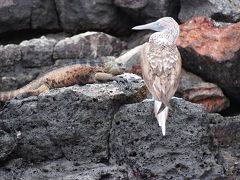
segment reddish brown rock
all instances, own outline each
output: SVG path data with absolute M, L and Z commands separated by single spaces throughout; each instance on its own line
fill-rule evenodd
M 199 75 L 204 79 L 211 82 L 218 84 L 231 99 L 236 102 L 240 103 L 240 36 L 240 23 L 230 24 L 219 24 L 208 18 L 202 17 L 195 17 L 180 26 L 181 31 L 180 36 L 177 42 L 183 61 L 183 67 Z
M 195 75 L 182 69 L 182 74 L 179 86 L 177 92 L 182 97 L 186 100 L 194 103 L 201 104 L 206 108 L 208 112 L 219 112 L 229 107 L 229 101 L 225 96 L 220 88 L 216 85 L 212 83 L 208 83 L 203 81 L 202 79 Z

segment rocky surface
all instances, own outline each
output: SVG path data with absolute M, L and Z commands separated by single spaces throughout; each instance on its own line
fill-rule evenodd
M 172 16 L 176 18 L 177 18 L 180 7 L 180 1 L 178 0 L 114 0 L 114 4 L 126 13 L 132 19 L 136 22 L 140 23 L 144 23 L 154 21 L 162 17 L 167 16 Z
M 216 21 L 227 22 L 236 22 L 240 21 L 240 4 L 239 0 L 203 0 L 181 0 L 181 10 L 179 14 L 179 19 L 183 22 L 195 16 L 206 16 L 215 19 Z
M 0 7 L 0 22 L 1 26 L 0 30 L 0 34 L 8 32 L 16 31 L 29 30 L 56 30 L 56 29 L 60 30 L 60 28 L 58 22 L 57 12 L 55 11 L 55 7 L 54 0 L 29 0 L 21 1 L 9 0 L 5 0 L 1 2 Z
M 35 97 L 24 98 L 19 96 L 8 103 L 0 113 L 1 134 L 0 143 L 4 149 L 0 151 L 1 163 L 0 174 L 3 179 L 17 178 L 22 179 L 105 179 L 180 179 L 184 178 L 197 179 L 207 179 L 229 177 L 233 178 L 238 176 L 239 167 L 235 165 L 239 162 L 237 153 L 238 145 L 239 117 L 224 118 L 216 114 L 209 114 L 199 105 L 192 104 L 181 99 L 173 99 L 171 103 L 172 107 L 167 124 L 167 135 L 163 137 L 153 113 L 153 101 L 140 102 L 146 95 L 146 90 L 142 80 L 128 74 L 124 76 L 128 81 L 86 85 L 81 87 L 75 86 L 53 90 Z M 232 153 L 230 160 L 228 153 Z
M 237 102 L 240 103 L 240 78 L 239 73 L 240 65 L 239 61 L 240 55 L 240 23 L 231 24 L 225 25 L 220 26 L 213 21 L 207 18 L 201 17 L 197 17 L 192 19 L 181 25 L 181 31 L 180 36 L 177 42 L 183 61 L 183 67 L 199 75 L 205 80 L 215 83 L 220 86 L 228 97 Z
M 125 35 L 131 32 L 131 27 L 135 24 L 158 19 L 159 17 L 168 16 L 172 16 L 177 17 L 179 10 L 180 4 L 179 0 L 173 0 L 169 1 L 165 0 L 157 1 L 149 1 L 145 0 L 139 1 L 131 1 L 127 2 L 119 0 L 113 1 L 108 0 L 88 1 L 79 1 L 75 0 L 71 1 L 53 0 L 34 0 L 18 1 L 11 0 L 7 1 L 5 0 L 0 5 L 0 35 L 5 33 L 16 32 L 22 32 L 23 34 L 27 32 L 38 31 L 46 32 L 51 31 L 61 31 L 73 33 L 75 34 L 80 32 L 92 30 L 101 31 L 117 35 Z M 130 3 L 130 7 L 125 5 Z
M 74 0 L 70 1 L 60 0 L 27 0 L 23 1 L 9 0 L 3 0 L 0 4 L 0 49 L 0 92 L 21 87 L 43 73 L 55 68 L 69 64 L 81 63 L 100 64 L 106 61 L 116 61 L 119 67 L 136 74 L 141 75 L 141 71 L 139 63 L 140 45 L 147 41 L 152 32 L 132 32 L 131 28 L 135 25 L 153 21 L 163 16 L 171 16 L 183 22 L 194 16 L 204 15 L 217 21 L 201 17 L 196 17 L 181 25 L 181 34 L 177 43 L 182 56 L 184 68 L 198 75 L 183 71 L 181 81 L 176 95 L 186 100 L 175 98 L 171 100 L 171 108 L 166 126 L 167 135 L 163 137 L 153 113 L 153 101 L 149 100 L 142 101 L 149 94 L 143 82 L 138 76 L 131 74 L 126 74 L 116 77 L 114 81 L 106 83 L 81 86 L 77 85 L 53 90 L 36 96 L 20 95 L 5 104 L 0 102 L 0 161 L 0 179 L 6 180 L 13 179 L 85 180 L 128 179 L 134 180 L 143 179 L 238 179 L 240 175 L 239 141 L 240 137 L 239 112 L 234 112 L 235 116 L 228 117 L 206 112 L 218 112 L 229 106 L 228 97 L 233 102 L 240 102 L 239 94 L 240 82 L 239 76 L 240 40 L 240 5 L 239 0 L 208 0 L 204 1 L 196 0 L 112 0 L 82 1 Z M 121 36 L 121 39 L 104 33 Z M 100 32 L 82 32 L 95 30 Z M 193 104 L 184 100 L 195 102 Z
M 129 79 L 129 83 L 119 85 L 113 82 L 112 84 L 99 84 L 87 85 L 82 87 L 76 86 L 51 91 L 46 94 L 42 94 L 37 97 L 31 97 L 24 99 L 16 99 L 11 101 L 1 113 L 0 117 L 2 125 L 7 129 L 12 129 L 9 131 L 16 134 L 19 132 L 21 136 L 17 140 L 18 145 L 15 149 L 17 154 L 24 159 L 38 161 L 42 160 L 59 158 L 63 156 L 71 160 L 91 161 L 104 162 L 108 160 L 108 149 L 107 145 L 108 137 L 108 133 L 114 113 L 122 103 L 140 101 L 146 97 L 146 90 L 142 80 Z M 93 152 L 96 156 L 91 156 Z M 10 117 L 11 121 L 8 120 Z

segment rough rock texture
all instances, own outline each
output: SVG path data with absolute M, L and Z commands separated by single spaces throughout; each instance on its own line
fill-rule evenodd
M 62 180 L 62 179 L 67 180 L 85 180 L 92 179 L 90 180 L 105 179 L 117 179 L 121 180 L 128 179 L 135 179 L 130 169 L 124 166 L 116 166 L 118 165 L 109 166 L 100 163 L 96 164 L 92 163 L 88 164 L 80 164 L 83 162 L 79 161 L 72 161 L 63 160 L 59 161 L 46 163 L 42 163 L 39 167 L 39 164 L 36 168 L 35 166 L 27 168 L 23 174 L 18 177 L 22 179 L 20 180 L 39 179 L 39 178 L 43 179 Z
M 215 114 L 215 115 L 210 116 L 211 128 L 211 135 L 213 147 L 214 150 L 218 150 L 216 153 L 216 157 L 218 157 L 219 161 L 219 163 L 223 165 L 224 169 L 226 172 L 225 174 L 233 179 L 237 179 L 240 175 L 240 170 L 239 172 L 240 166 L 239 167 L 240 161 L 239 151 L 240 127 L 240 116 L 225 118 Z
M 240 59 L 240 23 L 238 23 L 220 26 L 213 21 L 207 18 L 201 17 L 197 17 L 192 19 L 181 25 L 181 31 L 180 36 L 177 42 L 183 61 L 183 67 L 199 75 L 205 80 L 215 83 L 221 87 L 226 95 L 233 100 L 240 103 L 240 78 L 239 74 L 240 64 L 239 57 Z
M 162 17 L 167 16 L 172 16 L 176 18 L 178 14 L 180 7 L 180 1 L 178 0 L 114 0 L 114 4 L 119 7 L 122 10 L 129 15 L 129 17 L 133 19 L 135 22 L 142 23 L 154 21 Z
M 218 21 L 227 22 L 236 22 L 240 21 L 240 4 L 239 0 L 181 0 L 181 10 L 179 15 L 179 19 L 183 22 L 195 16 L 205 16 L 210 17 Z
M 35 97 L 24 98 L 20 96 L 14 99 L 7 104 L 0 113 L 0 143 L 3 148 L 0 152 L 0 161 L 1 165 L 0 172 L 1 178 L 5 180 L 12 179 L 77 179 L 81 180 L 87 179 L 191 179 L 237 178 L 240 168 L 237 164 L 239 163 L 238 143 L 239 135 L 239 116 L 226 118 L 216 114 L 208 114 L 203 107 L 187 102 L 182 99 L 173 99 L 171 103 L 172 107 L 167 124 L 167 135 L 163 137 L 153 113 L 153 101 L 147 101 L 136 103 L 142 100 L 146 94 L 146 90 L 142 80 L 132 75 L 127 74 L 123 77 L 128 81 L 86 85 L 81 87 L 75 86 L 53 90 Z
M 171 111 L 167 123 L 167 131 L 166 136 L 162 137 L 160 127 L 158 126 L 153 114 L 153 102 L 148 102 L 126 105 L 120 108 L 114 119 L 110 139 L 111 159 L 119 164 L 128 163 L 140 179 L 187 179 L 215 178 L 223 176 L 223 168 L 219 165 L 208 147 L 209 140 L 207 136 L 207 128 L 208 120 L 206 112 L 199 106 L 184 102 L 178 99 L 171 103 L 173 111 Z
M 54 49 L 53 58 L 56 59 L 70 59 L 89 58 L 95 58 L 103 56 L 118 56 L 122 50 L 126 47 L 126 44 L 118 39 L 112 36 L 103 33 L 95 32 L 87 32 L 85 33 L 73 36 L 72 37 L 61 40 L 57 43 Z
M 226 98 L 222 91 L 217 85 L 210 83 L 205 82 L 199 77 L 193 74 L 182 69 L 182 73 L 177 93 L 178 94 L 186 100 L 194 103 L 201 104 L 206 108 L 208 112 L 220 112 L 230 106 L 229 100 Z
M 121 84 L 114 83 L 108 84 L 99 84 L 87 85 L 82 87 L 76 86 L 54 90 L 36 97 L 31 97 L 24 99 L 18 99 L 12 100 L 0 114 L 0 119 L 3 126 L 16 136 L 20 133 L 15 150 L 15 153 L 26 160 L 36 161 L 64 157 L 70 160 L 75 160 L 101 162 L 107 162 L 109 150 L 107 145 L 111 121 L 115 112 L 122 103 L 140 101 L 146 97 L 146 89 L 142 80 L 133 79 L 129 79 L 129 83 Z M 6 156 L 10 153 L 5 153 Z

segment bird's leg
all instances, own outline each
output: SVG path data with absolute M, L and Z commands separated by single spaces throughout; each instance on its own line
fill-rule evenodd
M 169 108 L 168 107 L 164 107 L 166 108 L 158 114 L 157 113 L 157 117 L 156 117 L 160 127 L 161 127 L 163 136 L 165 136 L 166 132 L 166 122 L 168 115 Z
M 154 100 L 154 113 L 156 118 L 157 118 L 157 114 L 159 114 L 159 111 L 162 105 L 162 102 L 158 101 L 159 100 Z
M 152 98 L 151 99 L 147 98 L 148 99 L 144 99 L 143 102 L 151 102 L 155 100 Z

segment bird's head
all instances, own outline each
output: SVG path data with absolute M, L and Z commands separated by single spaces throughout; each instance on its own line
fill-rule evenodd
M 166 39 L 173 40 L 175 42 L 178 36 L 179 36 L 179 32 L 180 32 L 178 23 L 171 17 L 164 17 L 154 22 L 143 25 L 136 26 L 131 29 L 136 30 L 146 30 L 144 29 L 153 30 L 159 32 L 161 32 L 157 34 L 159 34 L 163 39 L 165 37 Z

